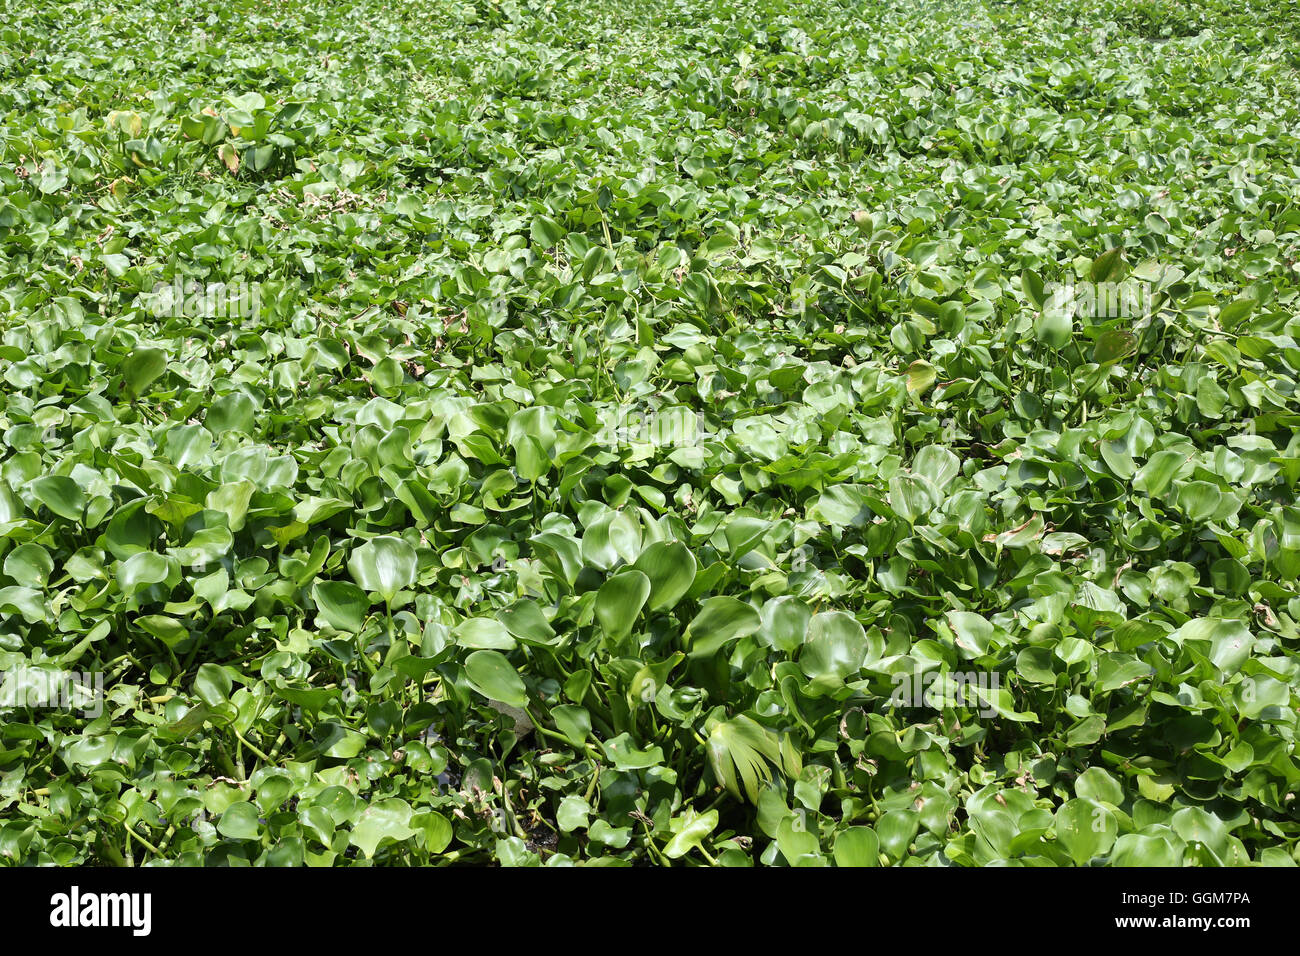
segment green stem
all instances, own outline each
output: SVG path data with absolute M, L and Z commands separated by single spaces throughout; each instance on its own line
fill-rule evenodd
M 265 763 L 271 763 L 273 760 L 243 737 L 240 733 L 232 728 L 232 730 L 242 746 L 246 747 L 262 761 Z
M 151 843 L 142 837 L 133 830 L 130 825 L 124 824 L 125 831 L 128 837 L 128 845 L 130 838 L 133 838 L 152 853 L 155 856 L 161 856 L 161 851 Z
M 592 779 L 587 788 L 584 794 L 584 801 L 590 804 L 592 798 L 595 792 L 600 776 L 600 763 L 595 763 Z

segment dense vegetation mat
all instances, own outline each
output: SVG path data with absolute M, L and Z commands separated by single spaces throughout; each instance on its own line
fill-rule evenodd
M 1300 404 L 1299 16 L 1294 2 L 671 0 L 618 2 L 155 0 L 29 4 L 0 1 L 0 596 L 0 855 L 7 863 L 964 865 L 1293 864 L 1296 858 Z

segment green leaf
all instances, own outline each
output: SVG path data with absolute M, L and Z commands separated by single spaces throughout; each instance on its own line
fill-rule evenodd
M 513 650 L 517 643 L 506 626 L 496 618 L 468 618 L 453 629 L 459 645 L 466 648 L 506 651 Z
M 1222 502 L 1222 495 L 1218 486 L 1208 481 L 1193 481 L 1182 483 L 1177 490 L 1177 499 L 1178 505 L 1191 521 L 1201 523 L 1208 521 L 1216 514 Z
M 1089 272 L 1089 280 L 1095 283 L 1115 282 L 1122 278 L 1125 266 L 1123 258 L 1123 250 L 1120 246 L 1106 251 L 1093 260 Z
M 633 744 L 631 736 L 625 732 L 605 742 L 603 746 L 607 756 L 614 764 L 616 769 L 622 771 L 642 770 L 656 767 L 664 762 L 664 751 L 656 744 L 645 748 L 638 748 Z
M 1106 855 L 1114 844 L 1118 834 L 1118 823 L 1114 814 L 1100 803 L 1090 799 L 1072 799 L 1058 806 L 1055 816 L 1055 830 L 1058 843 L 1064 848 L 1076 865 L 1084 865 L 1094 858 Z
M 48 551 L 39 544 L 30 543 L 17 546 L 5 556 L 3 570 L 21 586 L 37 589 L 44 588 L 54 570 L 54 563 Z
M 551 709 L 550 714 L 555 723 L 556 727 L 564 737 L 576 746 L 581 746 L 592 733 L 592 725 L 590 715 L 586 709 L 578 706 L 568 705 L 559 705 Z
M 882 814 L 875 827 L 882 852 L 894 861 L 901 861 L 909 855 L 911 845 L 919 830 L 919 814 L 915 809 L 904 808 L 890 810 Z
M 245 801 L 234 803 L 225 808 L 217 824 L 217 830 L 221 835 L 234 840 L 259 840 L 261 831 L 258 808 L 252 802 Z
M 1168 838 L 1161 836 L 1127 833 L 1117 837 L 1110 858 L 1111 865 L 1117 867 L 1175 867 L 1180 865 L 1182 853 Z
M 417 573 L 418 561 L 415 549 L 401 538 L 390 536 L 380 536 L 372 539 L 354 550 L 349 558 L 348 567 L 353 578 L 363 589 L 377 596 L 387 604 L 391 605 L 398 592 L 415 584 Z
M 194 685 L 194 692 L 209 709 L 215 709 L 228 700 L 232 687 L 232 680 L 223 667 L 209 663 L 203 663 L 198 669 Z
M 72 521 L 80 521 L 85 505 L 85 496 L 80 487 L 73 479 L 63 476 L 48 476 L 34 480 L 31 485 L 32 496 L 56 515 Z
M 637 570 L 625 570 L 609 578 L 598 591 L 595 602 L 595 615 L 610 642 L 620 641 L 630 633 L 640 613 L 651 593 L 651 581 L 645 574 Z
M 574 793 L 563 798 L 560 803 L 556 813 L 556 822 L 562 832 L 568 833 L 578 829 L 586 829 L 592 809 L 585 798 Z
M 799 657 L 799 668 L 812 680 L 837 685 L 860 671 L 866 661 L 869 645 L 863 626 L 846 612 L 833 611 L 813 614 L 809 626 L 808 639 Z
M 490 699 L 512 706 L 522 708 L 528 704 L 528 696 L 523 682 L 515 670 L 501 653 L 493 650 L 478 650 L 470 654 L 465 661 L 466 678 L 477 692 Z
M 687 646 L 691 657 L 703 657 L 712 656 L 728 644 L 757 631 L 761 626 L 760 616 L 752 606 L 730 596 L 715 596 L 705 601 L 686 629 Z
M 130 393 L 136 397 L 142 396 L 147 388 L 163 375 L 167 366 L 167 355 L 160 348 L 136 348 L 121 365 L 124 381 Z
M 1127 357 L 1135 351 L 1137 346 L 1137 337 L 1132 333 L 1121 330 L 1112 329 L 1104 332 L 1097 338 L 1094 348 L 1093 361 L 1102 366 L 1113 364 Z
M 374 858 L 377 849 L 385 841 L 401 842 L 415 835 L 417 831 L 411 828 L 412 809 L 409 804 L 400 799 L 387 799 L 372 804 L 364 810 L 349 835 L 349 843 L 358 848 L 365 857 Z
M 1071 316 L 1065 307 L 1049 302 L 1042 310 L 1034 322 L 1034 331 L 1036 340 L 1052 349 L 1061 350 L 1071 341 L 1073 325 Z
M 117 571 L 117 579 L 118 585 L 124 595 L 130 597 L 150 586 L 167 582 L 174 569 L 174 562 L 163 555 L 152 552 L 141 552 L 130 557 L 120 564 Z
M 1172 450 L 1164 450 L 1156 453 L 1150 457 L 1145 465 L 1137 471 L 1132 481 L 1134 489 L 1145 493 L 1153 497 L 1161 497 L 1170 486 L 1174 478 L 1188 461 L 1188 456 Z
M 650 583 L 649 607 L 653 611 L 666 611 L 672 609 L 690 589 L 697 572 L 697 565 L 694 555 L 684 544 L 676 541 L 653 542 L 643 550 L 632 567 L 646 576 Z
M 952 629 L 956 645 L 963 656 L 970 658 L 982 656 L 988 652 L 993 640 L 994 632 L 993 625 L 986 618 L 972 612 L 954 611 L 947 614 L 947 619 Z
M 868 827 L 854 826 L 837 833 L 834 843 L 833 854 L 837 867 L 879 867 L 880 842 L 874 830 Z
M 332 627 L 339 630 L 358 632 L 362 629 L 365 618 L 369 611 L 370 602 L 363 590 L 350 582 L 328 581 L 316 581 L 312 588 L 312 597 L 322 618 Z
M 739 797 L 743 793 L 753 803 L 757 804 L 761 788 L 771 779 L 771 765 L 780 765 L 782 761 L 780 741 L 774 733 L 742 713 L 727 721 L 719 721 L 713 725 L 708 738 L 708 759 L 716 777 L 730 792 Z
M 1219 322 L 1222 327 L 1230 331 L 1236 329 L 1249 317 L 1256 307 L 1256 300 L 1249 298 L 1242 298 L 1233 301 L 1222 307 L 1219 314 Z
M 674 835 L 668 842 L 663 850 L 664 855 L 671 859 L 678 859 L 700 846 L 719 824 L 719 811 L 711 810 L 701 814 L 689 809 L 687 813 L 670 821 L 670 827 Z

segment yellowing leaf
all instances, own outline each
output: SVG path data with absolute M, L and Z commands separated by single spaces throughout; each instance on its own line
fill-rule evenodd
M 220 159 L 229 171 L 233 174 L 238 173 L 240 162 L 237 150 L 230 143 L 223 143 L 218 148 L 218 155 Z

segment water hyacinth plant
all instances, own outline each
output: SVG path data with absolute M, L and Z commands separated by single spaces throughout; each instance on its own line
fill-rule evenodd
M 893 0 L 347 0 L 117 0 L 37 5 L 0 0 L 0 665 L 0 859 L 11 865 L 1294 866 L 1300 621 L 1300 345 L 1300 24 L 1292 0 Z M 36 672 L 79 692 L 36 696 L 21 690 Z

